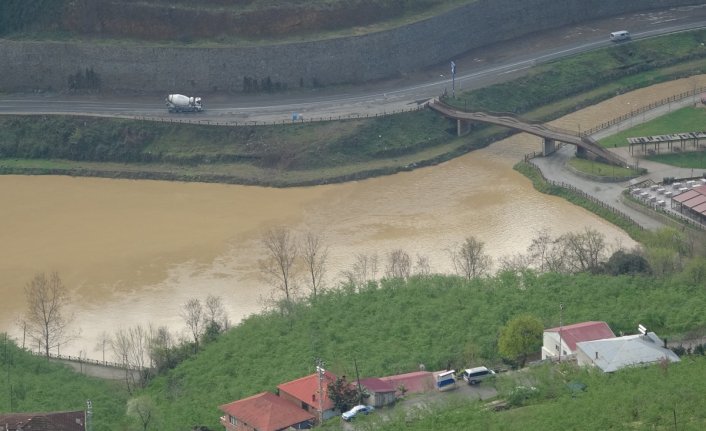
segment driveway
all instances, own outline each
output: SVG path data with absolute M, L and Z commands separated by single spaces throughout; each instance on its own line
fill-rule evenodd
M 487 381 L 474 385 L 468 385 L 464 380 L 458 380 L 456 389 L 441 392 L 433 391 L 409 395 L 402 399 L 397 401 L 393 406 L 377 409 L 371 414 L 378 416 L 384 420 L 404 412 L 408 415 L 413 415 L 416 410 L 423 410 L 429 407 L 436 406 L 454 400 L 466 400 L 471 403 L 481 400 L 485 400 L 493 398 L 497 396 L 497 391 L 492 381 Z M 355 420 L 348 422 L 341 420 L 341 429 L 349 431 L 353 431 L 359 429 L 370 429 L 369 426 L 363 426 L 357 427 Z

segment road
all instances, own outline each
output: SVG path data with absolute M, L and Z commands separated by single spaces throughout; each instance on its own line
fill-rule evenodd
M 204 97 L 206 112 L 199 114 L 168 114 L 163 102 L 164 95 L 126 97 L 117 95 L 75 96 L 60 94 L 27 95 L 23 94 L 0 95 L 0 114 L 83 114 L 120 117 L 144 117 L 169 121 L 174 120 L 234 124 L 291 121 L 292 113 L 296 112 L 306 120 L 313 119 L 372 115 L 413 109 L 425 101 L 446 91 L 451 95 L 453 86 L 458 91 L 477 88 L 508 80 L 523 74 L 532 66 L 586 51 L 611 46 L 608 36 L 611 31 L 628 29 L 636 40 L 664 34 L 706 27 L 706 4 L 659 11 L 634 14 L 585 23 L 530 35 L 521 39 L 501 43 L 468 52 L 455 60 L 457 73 L 452 83 L 449 64 L 442 64 L 396 79 L 349 87 L 335 87 L 270 95 L 208 95 Z

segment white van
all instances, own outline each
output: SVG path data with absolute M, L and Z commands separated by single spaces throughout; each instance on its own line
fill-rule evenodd
M 614 42 L 616 42 L 625 41 L 630 39 L 630 34 L 628 31 L 622 30 L 623 31 L 618 31 L 610 33 L 610 40 Z
M 495 375 L 495 371 L 491 370 L 484 366 L 482 366 L 463 370 L 462 375 L 463 379 L 468 382 L 468 384 L 472 385 L 480 382 Z

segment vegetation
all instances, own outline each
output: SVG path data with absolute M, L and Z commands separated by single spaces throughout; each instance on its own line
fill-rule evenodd
M 625 178 L 630 178 L 640 175 L 640 172 L 633 169 L 616 166 L 612 164 L 605 163 L 588 159 L 574 157 L 567 164 L 578 171 L 598 177 Z
M 0 388 L 0 412 L 30 412 L 82 410 L 86 408 L 86 401 L 91 400 L 93 408 L 93 424 L 95 430 L 123 430 L 125 423 L 125 411 L 128 398 L 127 392 L 121 383 L 86 377 L 61 364 L 48 362 L 46 358 L 29 354 L 7 338 L 6 334 L 0 334 Z
M 507 358 L 518 361 L 520 367 L 524 367 L 529 356 L 536 353 L 542 347 L 542 336 L 544 329 L 542 321 L 538 318 L 529 314 L 524 314 L 510 320 L 505 326 L 501 328 L 498 340 L 498 350 L 500 354 Z

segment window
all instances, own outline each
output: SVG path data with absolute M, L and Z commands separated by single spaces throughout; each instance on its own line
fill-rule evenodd
M 232 425 L 236 425 L 237 427 L 237 420 L 234 416 L 230 415 L 229 416 L 229 421 Z

